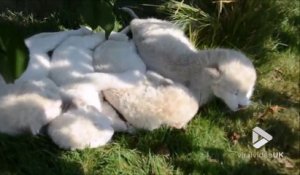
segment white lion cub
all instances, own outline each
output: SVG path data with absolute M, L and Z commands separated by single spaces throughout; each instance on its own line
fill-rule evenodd
M 125 131 L 128 129 L 126 124 L 116 115 L 104 115 L 108 113 L 103 108 L 101 102 L 102 102 L 101 91 L 112 88 L 122 89 L 125 88 L 131 88 L 141 80 L 143 75 L 138 71 L 132 70 L 117 74 L 109 73 L 100 73 L 94 72 L 93 64 L 92 51 L 95 47 L 105 40 L 103 33 L 95 33 L 90 35 L 80 36 L 72 36 L 68 38 L 53 51 L 50 76 L 62 89 L 63 93 L 70 98 L 76 104 L 77 108 L 71 109 L 54 120 L 49 125 L 48 132 L 53 141 L 61 147 L 67 149 L 82 149 L 88 147 L 92 148 L 103 145 L 110 140 L 115 130 L 118 131 Z
M 191 118 L 197 113 L 198 106 L 197 102 L 188 89 L 181 85 L 163 77 L 152 71 L 148 71 L 143 81 L 133 88 L 129 89 L 111 89 L 103 91 L 106 100 L 123 115 L 126 120 L 135 127 L 150 130 L 156 129 L 162 125 L 167 125 L 173 127 L 180 128 L 184 127 Z M 94 53 L 94 66 L 97 71 L 115 73 L 122 71 L 134 70 L 145 71 L 145 65 L 137 53 L 134 43 L 124 34 L 120 33 L 113 33 L 110 37 L 110 39 L 97 47 Z
M 85 108 L 71 109 L 62 115 L 53 120 L 50 124 L 48 128 L 48 135 L 52 138 L 53 142 L 57 144 L 60 148 L 73 150 L 75 149 L 94 148 L 105 145 L 106 143 L 110 141 L 114 133 L 114 130 L 111 125 L 111 121 L 107 117 L 102 114 L 96 109 L 93 107 L 89 106 Z
M 46 52 L 54 49 L 60 42 L 69 36 L 75 34 L 81 34 L 86 33 L 86 30 L 82 28 L 83 29 L 60 32 L 38 34 L 26 39 L 25 43 L 29 50 L 30 54 L 30 58 L 28 66 L 24 73 L 12 84 L 6 84 L 1 75 L 0 92 L 0 132 L 6 133 L 12 135 L 20 134 L 28 132 L 34 135 L 38 134 L 43 126 L 47 124 L 61 113 L 61 109 L 62 101 L 58 87 L 49 79 L 47 77 L 49 73 L 50 65 L 50 59 Z
M 194 117 L 198 110 L 198 104 L 196 100 L 188 89 L 179 83 L 175 83 L 171 80 L 165 78 L 154 72 L 147 71 L 144 81 L 135 87 L 129 90 L 116 89 L 112 89 L 104 91 L 105 98 L 122 114 L 127 121 L 135 127 L 148 130 L 158 129 L 161 125 L 165 125 L 179 129 L 185 127 L 190 120 Z
M 28 65 L 25 71 L 24 72 L 15 82 L 27 80 L 40 79 L 44 79 L 42 78 L 48 77 L 50 69 L 50 60 L 49 56 L 47 52 L 51 51 L 55 48 L 63 41 L 67 38 L 72 35 L 83 35 L 91 33 L 92 32 L 88 29 L 84 27 L 81 28 L 77 30 L 72 30 L 57 32 L 42 33 L 34 35 L 26 39 L 25 40 L 25 44 L 29 50 L 29 57 L 30 57 Z
M 250 100 L 254 87 L 256 79 L 256 74 L 254 66 L 248 58 L 241 52 L 227 49 L 196 50 L 189 40 L 177 26 L 167 21 L 152 18 L 148 19 L 132 19 L 130 26 L 133 35 L 133 39 L 136 45 L 142 59 L 145 63 L 147 68 L 157 72 L 163 76 L 184 84 L 192 91 L 199 102 L 200 106 L 208 102 L 214 95 L 222 99 L 231 110 L 235 111 L 244 108 L 250 104 Z
M 12 135 L 20 134 L 25 133 L 30 133 L 34 135 L 39 134 L 42 127 L 47 124 L 51 121 L 56 117 L 60 115 L 62 102 L 59 91 L 55 84 L 50 80 L 45 78 L 41 80 L 24 81 L 14 84 L 6 84 L 2 83 L 0 86 L 0 132 L 6 133 Z
M 103 90 L 111 88 L 130 88 L 134 86 L 142 77 L 139 71 L 132 70 L 122 73 L 117 74 L 107 73 L 100 73 L 94 72 L 93 63 L 92 50 L 98 45 L 105 40 L 104 33 L 96 33 L 91 35 L 81 36 L 72 36 L 64 41 L 64 42 L 55 49 L 52 56 L 50 78 L 62 88 L 64 92 L 75 100 L 75 102 L 80 101 L 88 105 L 93 106 L 101 112 L 101 98 L 99 98 L 100 92 Z

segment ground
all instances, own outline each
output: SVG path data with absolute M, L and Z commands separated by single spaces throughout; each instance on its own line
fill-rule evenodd
M 139 131 L 135 134 L 116 134 L 110 143 L 103 147 L 95 149 L 86 149 L 82 151 L 65 151 L 60 149 L 46 136 L 24 136 L 12 137 L 0 133 L 0 174 L 78 174 L 203 174 L 261 174 L 265 175 L 282 174 L 299 174 L 300 161 L 299 108 L 299 100 L 300 96 L 299 89 L 300 84 L 299 59 L 300 55 L 299 49 L 294 46 L 287 46 L 286 48 L 267 52 L 254 62 L 258 75 L 258 81 L 254 92 L 252 105 L 247 109 L 233 113 L 219 100 L 215 100 L 200 109 L 198 113 L 185 130 L 179 130 L 167 128 L 162 128 L 151 132 Z M 272 135 L 274 139 L 259 149 L 255 149 L 252 145 L 252 129 L 257 125 Z

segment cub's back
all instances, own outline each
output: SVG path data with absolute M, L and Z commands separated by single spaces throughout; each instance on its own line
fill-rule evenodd
M 150 19 L 133 19 L 130 25 L 133 35 L 134 42 L 136 43 L 138 51 L 141 57 L 149 69 L 156 71 L 166 77 L 176 80 L 178 73 L 174 73 L 182 71 L 184 62 L 184 60 L 188 58 L 188 56 L 195 53 L 196 51 L 195 47 L 191 44 L 189 40 L 179 28 L 175 25 L 167 21 L 150 18 Z M 181 72 L 184 74 L 185 71 Z

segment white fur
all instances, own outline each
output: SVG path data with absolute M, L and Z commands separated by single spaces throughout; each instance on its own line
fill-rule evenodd
M 131 125 L 126 122 L 122 120 L 121 120 L 119 115 L 113 107 L 108 103 L 104 101 L 102 103 L 102 112 L 110 121 L 112 126 L 116 132 L 133 132 L 134 130 Z
M 14 82 L 23 81 L 37 79 L 41 79 L 48 76 L 50 68 L 50 59 L 47 53 L 48 52 L 52 50 L 61 42 L 71 35 L 80 35 L 90 33 L 91 31 L 86 28 L 79 28 L 81 29 L 59 32 L 45 33 L 37 34 L 26 39 L 25 38 L 25 43 L 27 47 L 29 50 L 29 57 L 30 57 L 28 65 L 26 69 L 22 75 Z
M 41 128 L 52 120 L 59 115 L 60 115 L 62 102 L 60 96 L 59 91 L 54 83 L 50 80 L 45 78 L 45 79 L 33 81 L 24 81 L 14 84 L 9 84 L 1 86 L 0 103 L 0 132 L 6 133 L 12 135 L 20 134 L 26 132 L 28 132 L 34 135 L 38 134 Z
M 96 95 L 102 90 L 113 88 L 128 88 L 133 87 L 135 83 L 139 81 L 141 77 L 138 71 L 130 71 L 123 73 L 117 74 L 99 73 L 95 73 L 92 66 L 93 62 L 92 53 L 92 49 L 97 45 L 104 41 L 104 33 L 98 33 L 93 35 L 81 36 L 72 36 L 63 42 L 59 47 L 55 49 L 52 56 L 51 67 L 51 78 L 62 88 L 65 93 L 73 98 L 83 102 L 87 105 L 93 106 L 101 112 L 101 107 L 99 95 Z
M 94 34 L 83 36 L 72 36 L 67 39 L 55 49 L 52 56 L 50 76 L 61 88 L 65 96 L 69 96 L 79 109 L 75 110 L 71 110 L 57 119 L 57 120 L 50 124 L 49 134 L 53 141 L 61 147 L 68 149 L 82 149 L 88 147 L 92 148 L 103 145 L 109 141 L 113 133 L 112 127 L 117 131 L 127 131 L 127 125 L 115 115 L 108 109 L 104 110 L 101 103 L 102 99 L 100 91 L 111 88 L 131 88 L 141 79 L 141 75 L 139 71 L 129 71 L 117 74 L 101 73 L 95 73 L 92 64 L 93 64 L 92 51 L 96 46 L 103 42 L 105 38 L 103 32 Z M 85 108 L 95 108 L 97 111 L 91 119 L 91 111 L 85 111 Z M 100 128 L 91 124 L 95 122 L 93 118 L 97 118 L 97 122 L 103 124 Z M 74 124 L 60 124 L 74 120 Z M 105 113 L 109 114 L 106 117 Z M 86 133 L 86 136 L 81 136 Z M 102 129 L 103 126 L 105 130 Z
M 222 99 L 228 106 L 231 110 L 235 111 L 250 104 L 250 99 L 256 80 L 256 72 L 250 60 L 245 55 L 240 52 L 228 49 L 218 49 L 197 51 L 180 29 L 170 22 L 156 19 L 133 19 L 130 25 L 134 40 L 141 57 L 148 69 L 154 70 L 164 76 L 173 80 L 184 84 L 192 90 L 200 105 L 206 104 L 213 95 Z
M 110 141 L 113 135 L 114 131 L 109 120 L 97 110 L 92 107 L 87 107 L 89 108 L 72 109 L 53 120 L 49 125 L 48 132 L 49 135 L 52 139 L 60 148 L 73 150 L 75 149 L 94 148 L 105 145 L 106 143 Z
M 0 131 L 10 134 L 18 134 L 28 130 L 33 134 L 37 134 L 42 126 L 46 125 L 60 114 L 62 102 L 59 91 L 55 84 L 47 78 L 50 69 L 51 76 L 62 89 L 63 94 L 70 97 L 79 109 L 71 109 L 49 124 L 49 134 L 55 143 L 59 144 L 60 148 L 81 149 L 88 147 L 95 147 L 103 145 L 111 139 L 114 131 L 112 126 L 121 131 L 127 130 L 127 125 L 117 117 L 113 110 L 105 105 L 105 112 L 100 114 L 102 97 L 98 98 L 101 90 L 112 88 L 128 88 L 132 87 L 141 79 L 141 75 L 139 71 L 128 71 L 120 74 L 94 73 L 92 63 L 92 49 L 104 40 L 104 33 L 97 34 L 83 35 L 92 31 L 85 29 L 75 31 L 39 34 L 25 40 L 31 54 L 29 64 L 23 75 L 13 85 L 6 85 L 4 80 L 1 79 L 1 87 L 0 92 L 2 92 L 0 103 Z M 59 45 L 54 51 L 51 63 L 47 52 L 52 50 Z M 67 38 L 70 34 L 83 36 L 72 36 Z M 99 110 L 93 109 L 94 107 Z M 65 132 L 66 130 L 71 132 Z
M 101 72 L 106 72 L 110 73 L 115 72 L 122 72 L 130 70 L 138 70 L 143 73 L 146 72 L 146 67 L 140 57 L 137 53 L 135 45 L 132 40 L 128 40 L 128 38 L 125 34 L 119 33 L 112 33 L 109 38 L 111 38 L 97 47 L 94 52 L 93 59 L 94 57 L 94 62 L 93 64 L 96 71 Z
M 153 72 L 148 72 L 143 82 L 133 88 L 125 90 L 126 89 L 116 89 L 106 90 L 103 92 L 106 98 L 124 117 L 127 121 L 135 127 L 151 130 L 155 129 L 164 124 L 172 127 L 181 128 L 194 116 L 197 111 L 198 107 L 196 100 L 192 97 L 190 92 L 183 86 L 164 78 Z M 97 47 L 94 53 L 94 66 L 97 71 L 104 72 L 115 72 L 133 70 L 145 71 L 145 65 L 137 54 L 134 44 L 129 40 L 116 39 L 117 37 L 113 37 L 113 40 L 111 39 Z M 125 38 L 122 33 L 118 33 L 118 39 L 119 38 Z
M 166 125 L 171 127 L 180 128 L 184 127 L 193 117 L 197 113 L 198 107 L 197 100 L 192 95 L 187 88 L 177 83 L 172 82 L 172 81 L 156 75 L 150 75 L 155 73 L 147 72 L 147 75 L 144 81 L 134 88 L 127 90 L 114 89 L 103 91 L 106 98 L 124 117 L 127 121 L 135 127 L 150 130 L 156 129 L 162 125 Z
M 49 72 L 50 63 L 50 59 L 46 52 L 51 50 L 63 40 L 63 39 L 72 34 L 81 34 L 87 32 L 84 28 L 78 30 L 55 33 L 38 34 L 26 39 L 25 43 L 29 50 L 30 54 L 30 58 L 28 66 L 24 73 L 16 80 L 14 84 L 6 84 L 4 80 L 1 81 L 0 92 L 0 131 L 11 135 L 20 134 L 28 131 L 34 135 L 38 134 L 41 128 L 59 115 L 60 115 L 62 102 L 59 89 L 47 76 Z

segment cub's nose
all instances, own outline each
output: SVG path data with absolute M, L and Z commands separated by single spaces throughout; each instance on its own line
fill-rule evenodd
M 241 109 L 243 109 L 247 107 L 248 106 L 244 105 L 238 104 L 238 108 Z

